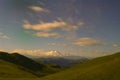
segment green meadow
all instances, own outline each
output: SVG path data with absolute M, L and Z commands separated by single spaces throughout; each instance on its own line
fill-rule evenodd
M 111 55 L 97 58 L 86 62 L 83 64 L 77 65 L 69 69 L 67 69 L 63 71 L 53 74 L 51 74 L 47 76 L 39 78 L 36 77 L 30 73 L 20 70 L 13 64 L 11 64 L 7 62 L 1 61 L 2 62 L 0 63 L 5 65 L 0 65 L 0 73 L 2 72 L 6 72 L 8 74 L 12 74 L 10 75 L 6 75 L 2 76 L 1 74 L 2 78 L 0 80 L 120 80 L 120 53 L 116 53 L 116 54 Z M 20 76 L 21 74 L 22 78 L 17 78 L 17 76 Z M 23 78 L 23 76 L 26 76 L 26 78 Z M 12 72 L 9 71 L 11 70 Z M 3 78 L 6 77 L 8 78 Z M 12 78 L 13 77 L 15 78 Z

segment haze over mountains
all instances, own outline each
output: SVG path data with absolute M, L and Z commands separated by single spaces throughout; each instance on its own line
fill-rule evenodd
M 21 49 L 17 49 L 11 52 L 16 53 L 18 53 L 22 55 L 26 56 L 30 58 L 34 58 L 32 59 L 37 58 L 60 58 L 71 59 L 75 60 L 74 59 L 76 60 L 81 59 L 86 59 L 84 58 L 88 59 L 85 57 L 71 54 L 66 54 L 68 53 L 65 54 L 61 52 L 55 50 L 47 51 L 46 52 L 41 50 L 27 50 Z
M 16 52 L 23 55 L 30 57 L 64 57 L 69 56 L 73 56 L 75 55 L 68 54 L 64 54 L 58 51 L 54 50 L 49 51 L 37 50 L 27 50 L 21 49 L 17 49 L 11 52 Z

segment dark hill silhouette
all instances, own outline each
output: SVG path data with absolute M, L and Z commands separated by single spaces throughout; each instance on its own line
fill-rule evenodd
M 17 53 L 14 53 L 10 54 L 6 52 L 0 52 L 0 59 L 8 62 L 13 63 L 17 65 L 21 66 L 25 68 L 30 72 L 38 76 L 44 76 L 49 74 L 54 73 L 58 71 L 58 69 L 54 69 L 51 67 L 47 65 L 40 63 L 36 62 L 33 60 L 29 58 L 24 56 Z
M 41 70 L 45 67 L 47 67 L 43 64 L 41 64 L 34 61 L 24 56 L 17 53 L 7 54 L 9 53 L 4 52 L 0 52 L 0 59 L 10 62 L 14 63 L 18 65 L 20 65 L 29 69 L 36 71 Z
M 0 79 L 1 80 L 1 78 L 4 78 L 3 80 L 7 80 L 5 78 L 36 78 L 38 77 L 32 73 L 29 72 L 29 71 L 22 67 L 18 65 L 16 65 L 12 63 L 2 60 L 0 60 Z

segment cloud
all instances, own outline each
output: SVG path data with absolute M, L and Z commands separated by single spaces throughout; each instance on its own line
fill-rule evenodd
M 103 50 L 97 49 L 93 50 L 95 49 L 86 49 L 88 50 L 84 49 L 81 49 L 77 51 L 80 53 L 80 56 L 84 56 L 90 58 L 94 58 L 102 56 L 107 56 L 105 55 L 111 54 L 111 52 Z
M 5 34 L 1 32 L 0 33 L 0 38 L 3 39 L 10 39 L 10 37 Z
M 5 50 L 1 49 L 0 48 L 0 52 Z
M 30 6 L 29 8 L 37 12 L 50 12 L 48 10 L 43 8 L 39 6 Z
M 25 21 L 23 25 L 24 28 L 26 29 L 30 29 L 38 31 L 46 31 L 44 32 L 48 31 L 46 32 L 51 31 L 57 29 L 68 30 L 66 31 L 71 30 L 76 30 L 77 28 L 78 27 L 74 25 L 70 25 L 63 21 L 57 21 L 49 22 L 45 22 L 41 21 L 40 23 L 36 24 L 30 24 L 29 22 Z
M 46 51 L 38 49 L 39 50 L 30 50 L 20 49 L 16 49 L 11 52 L 16 52 L 22 54 L 22 55 L 31 56 L 35 57 L 34 56 L 36 57 L 47 56 L 55 56 L 53 57 L 58 56 L 63 56 L 60 52 L 56 51 Z
M 40 37 L 47 37 L 45 38 L 52 37 L 56 37 L 57 38 L 61 36 L 57 33 L 53 33 L 43 32 L 38 32 L 34 34 L 35 36 Z
M 60 37 L 61 35 L 60 31 L 61 32 L 62 32 L 66 33 L 72 31 L 72 32 L 78 30 L 79 27 L 83 25 L 83 23 L 80 23 L 82 24 L 78 26 L 77 24 L 71 24 L 62 20 L 57 21 L 57 20 L 52 21 L 54 22 L 46 22 L 40 21 L 40 22 L 36 24 L 32 24 L 27 21 L 24 21 L 23 28 L 27 30 L 32 30 L 36 32 L 35 35 L 35 36 L 40 37 L 48 37 L 46 38 L 51 37 Z M 56 31 L 57 29 L 57 33 Z
M 81 46 L 94 46 L 103 44 L 100 40 L 92 38 L 84 37 L 86 38 L 80 38 L 76 41 L 75 41 L 74 45 Z
M 65 44 L 61 43 L 62 44 L 58 43 L 48 43 L 49 46 L 67 46 L 69 44 Z
M 120 45 L 118 44 L 113 44 L 113 47 L 118 48 L 120 48 Z
M 77 24 L 78 26 L 82 26 L 86 24 L 83 22 L 78 22 Z

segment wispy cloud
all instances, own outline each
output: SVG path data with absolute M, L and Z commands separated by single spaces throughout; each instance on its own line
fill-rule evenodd
M 23 28 L 27 30 L 32 30 L 36 31 L 35 35 L 38 37 L 48 37 L 46 38 L 51 37 L 60 37 L 61 35 L 60 31 L 61 32 L 65 32 L 64 33 L 72 31 L 75 31 L 79 29 L 79 27 L 80 27 L 83 26 L 84 23 L 83 22 L 79 23 L 79 26 L 78 25 L 78 24 L 71 24 L 62 20 L 55 20 L 52 22 L 48 22 L 40 21 L 40 22 L 36 24 L 32 24 L 27 21 L 24 21 Z
M 0 49 L 0 51 L 5 51 L 2 49 Z
M 120 45 L 118 44 L 113 44 L 113 47 L 118 48 L 120 48 Z
M 33 11 L 40 12 L 50 12 L 48 10 L 43 8 L 39 6 L 30 6 L 29 8 L 33 10 Z
M 31 24 L 28 22 L 24 22 L 23 27 L 26 29 L 30 29 L 40 31 L 51 31 L 56 29 L 69 30 L 76 30 L 77 28 L 78 27 L 74 25 L 70 25 L 63 21 L 57 21 L 49 22 L 45 22 L 41 21 L 40 23 L 36 24 Z
M 10 37 L 5 34 L 1 32 L 0 33 L 0 38 L 3 39 L 10 39 Z
M 61 36 L 57 33 L 53 33 L 43 32 L 38 32 L 34 34 L 35 36 L 40 37 L 47 37 L 45 38 L 52 37 L 56 37 L 57 38 Z
M 106 51 L 97 49 L 81 49 L 78 51 L 82 57 L 83 56 L 90 58 L 94 58 L 107 55 L 112 53 L 110 51 Z
M 74 45 L 81 46 L 91 46 L 102 45 L 103 44 L 100 40 L 92 38 L 86 37 L 84 38 L 79 38 L 76 42 L 75 40 Z
M 82 22 L 78 22 L 77 24 L 78 26 L 82 26 L 86 23 Z
M 49 46 L 68 46 L 68 44 L 62 43 L 48 43 Z

